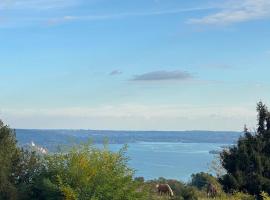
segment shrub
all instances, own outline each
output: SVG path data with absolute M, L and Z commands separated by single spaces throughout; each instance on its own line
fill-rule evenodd
M 39 179 L 39 183 L 36 189 L 36 196 L 39 196 L 45 199 L 49 199 L 51 191 L 55 194 L 55 199 L 80 200 L 116 200 L 147 199 L 147 194 L 144 187 L 137 181 L 133 181 L 133 170 L 127 167 L 127 159 L 125 156 L 125 147 L 116 153 L 111 152 L 105 147 L 102 149 L 98 149 L 88 144 L 87 144 L 74 148 L 66 153 L 59 153 L 46 156 L 46 169 Z M 44 193 L 44 190 L 49 192 Z
M 265 193 L 267 192 L 263 192 L 262 191 L 261 196 L 263 199 L 264 200 L 270 200 L 270 198 L 269 194 Z

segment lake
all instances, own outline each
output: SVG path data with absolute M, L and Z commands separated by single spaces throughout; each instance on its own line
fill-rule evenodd
M 127 155 L 130 159 L 129 164 L 132 168 L 136 169 L 136 176 L 142 176 L 146 179 L 154 179 L 160 177 L 162 177 L 181 180 L 187 182 L 190 178 L 191 174 L 201 172 L 209 172 L 209 166 L 214 158 L 215 158 L 215 154 L 210 154 L 209 151 L 214 150 L 221 150 L 221 146 L 224 144 L 210 143 L 179 143 L 157 142 L 140 142 L 138 143 L 132 143 L 128 145 Z M 116 151 L 120 149 L 124 145 L 118 144 L 110 144 L 109 147 L 112 151 Z
M 236 142 L 241 134 L 240 132 L 212 131 L 110 131 L 88 130 L 33 130 L 17 129 L 16 133 L 19 144 L 22 146 L 31 144 L 32 141 L 38 145 L 48 149 L 51 152 L 55 151 L 58 145 L 69 145 L 78 142 L 86 141 L 90 139 L 100 148 L 105 139 L 109 142 L 109 148 L 113 151 L 119 150 L 124 144 L 128 144 L 129 147 L 126 155 L 130 158 L 129 166 L 136 170 L 136 176 L 142 176 L 147 180 L 161 177 L 181 180 L 186 182 L 189 180 L 192 173 L 205 172 L 209 172 L 209 167 L 215 156 L 214 154 L 210 154 L 209 151 L 220 150 L 222 146 L 227 146 Z

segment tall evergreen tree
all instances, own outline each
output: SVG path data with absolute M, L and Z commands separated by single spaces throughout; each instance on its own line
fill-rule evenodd
M 269 113 L 267 108 L 261 101 L 257 104 L 258 120 L 258 126 L 257 131 L 259 134 L 263 134 L 265 130 L 266 130 L 269 125 L 269 123 L 267 126 L 267 122 L 270 120 L 268 119 Z
M 236 145 L 228 149 L 224 150 L 221 154 L 221 158 L 222 166 L 226 169 L 227 173 L 221 179 L 225 190 L 238 190 L 251 193 L 252 194 L 259 195 L 263 191 L 270 193 L 270 115 L 268 110 L 266 106 L 260 101 L 257 106 L 258 118 L 258 125 L 256 133 L 252 133 L 245 129 L 245 134 L 241 137 Z

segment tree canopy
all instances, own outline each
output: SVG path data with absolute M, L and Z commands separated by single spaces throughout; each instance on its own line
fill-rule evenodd
M 14 174 L 15 168 L 18 162 L 20 153 L 18 147 L 17 149 L 16 143 L 15 132 L 8 127 L 8 126 L 4 125 L 2 121 L 0 121 L 0 199 L 9 199 L 7 198 L 15 199 L 16 197 L 16 188 L 14 184 L 15 182 L 13 174 Z
M 239 140 L 236 145 L 228 149 L 225 149 L 221 154 L 221 158 L 222 166 L 227 170 L 227 174 L 222 177 L 221 181 L 226 191 L 238 190 L 247 192 L 251 194 L 259 195 L 262 190 L 270 194 L 270 114 L 267 107 L 260 101 L 257 106 L 258 118 L 258 126 L 256 132 L 251 132 L 245 128 L 245 133 Z

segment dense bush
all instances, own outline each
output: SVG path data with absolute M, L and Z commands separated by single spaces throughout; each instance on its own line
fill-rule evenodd
M 125 148 L 116 153 L 113 153 L 106 148 L 101 150 L 96 148 L 91 145 L 86 144 L 79 147 L 74 148 L 66 153 L 59 153 L 46 156 L 45 160 L 46 162 L 46 168 L 39 179 L 39 182 L 36 187 L 36 196 L 40 198 L 41 197 L 45 199 L 50 199 L 53 192 L 55 198 L 73 200 L 77 199 L 82 200 L 113 200 L 146 199 L 146 194 L 143 187 L 139 185 L 139 183 L 133 180 L 133 170 L 127 167 L 127 158 L 124 156 Z M 48 191 L 45 194 L 44 191 Z
M 201 190 L 202 189 L 203 189 L 207 188 L 208 184 L 212 184 L 218 188 L 220 188 L 221 187 L 219 182 L 218 182 L 217 178 L 210 174 L 203 172 L 199 172 L 201 173 L 193 174 L 191 176 L 191 180 L 190 185 L 194 186 Z

